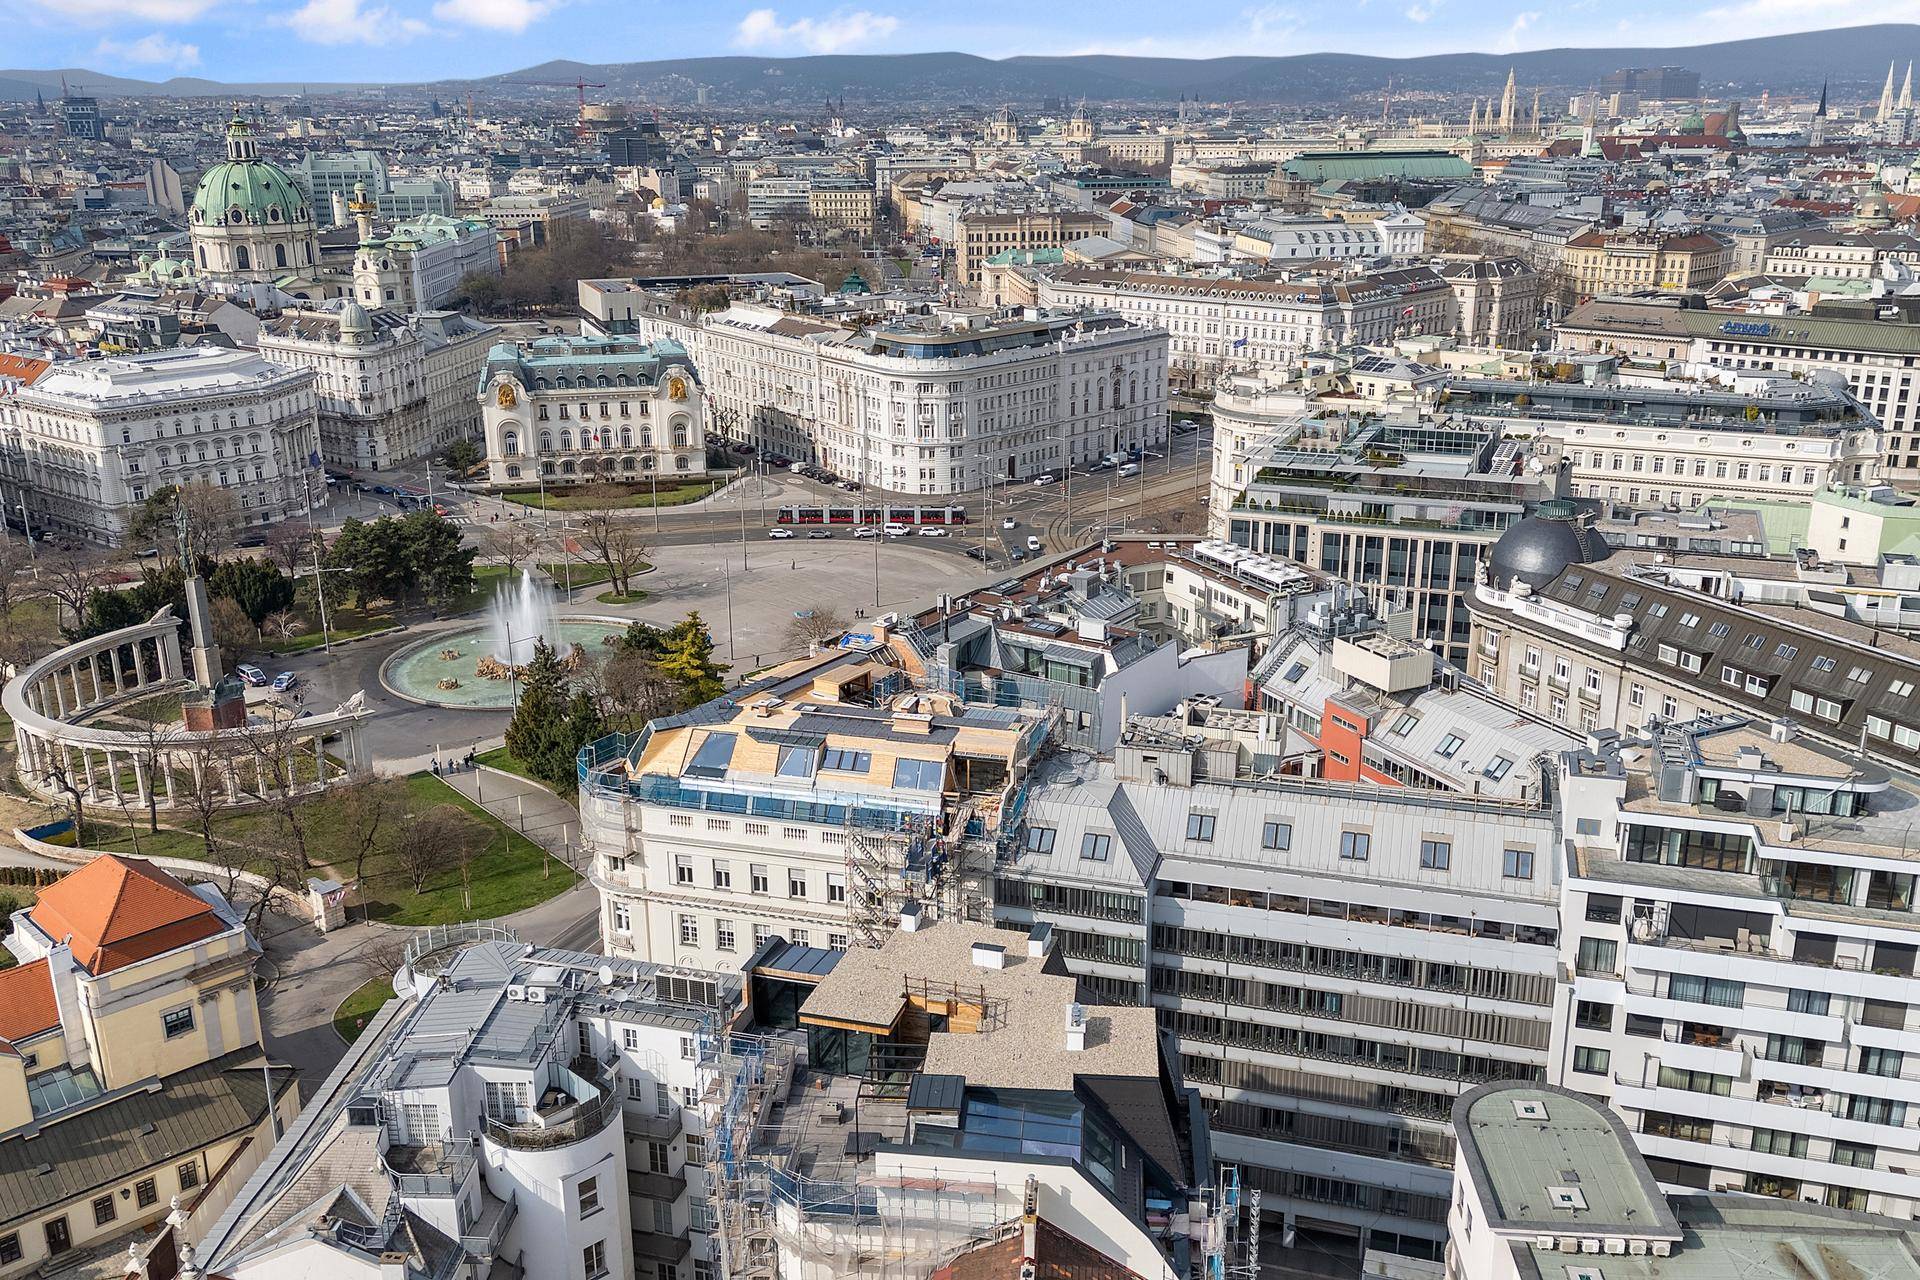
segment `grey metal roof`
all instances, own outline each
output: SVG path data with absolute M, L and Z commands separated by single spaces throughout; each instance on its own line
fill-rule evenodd
M 794 944 L 779 938 L 769 938 L 769 947 L 752 961 L 751 968 L 812 975 L 824 975 L 833 969 L 841 953 L 837 951 Z
M 34 1130 L 19 1132 L 0 1142 L 0 1221 L 15 1221 L 97 1190 L 123 1184 L 138 1171 L 178 1162 L 210 1145 L 252 1130 L 265 1116 L 266 1092 L 259 1049 L 246 1048 L 165 1078 L 151 1091 L 136 1086 L 69 1116 L 49 1118 Z M 275 1092 L 282 1095 L 296 1084 L 296 1072 L 279 1066 L 273 1074 Z

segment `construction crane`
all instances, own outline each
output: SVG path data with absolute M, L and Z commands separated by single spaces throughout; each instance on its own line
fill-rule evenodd
M 602 88 L 609 87 L 604 83 L 586 82 L 582 77 L 572 81 L 562 81 L 519 79 L 510 79 L 503 81 L 505 83 L 554 87 L 575 87 L 577 92 L 576 135 L 583 138 L 591 132 L 586 125 L 584 111 L 586 105 L 585 92 L 588 88 Z

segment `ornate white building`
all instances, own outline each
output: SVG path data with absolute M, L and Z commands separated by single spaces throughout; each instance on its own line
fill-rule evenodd
M 542 338 L 528 344 L 497 344 L 488 355 L 479 391 L 491 485 L 511 487 L 536 483 L 640 483 L 652 479 L 680 481 L 702 477 L 706 473 L 705 391 L 686 350 L 677 344 L 624 338 L 568 335 Z
M 169 349 L 131 356 L 59 364 L 0 404 L 0 472 L 12 494 L 25 501 L 30 527 L 99 544 L 122 545 L 140 504 L 164 486 L 202 482 L 232 491 L 241 522 L 261 525 L 303 513 L 326 499 L 320 471 L 318 411 L 314 372 L 273 363 L 254 351 L 202 347 Z
M 429 214 L 395 225 L 384 238 L 375 233 L 372 220 L 376 207 L 361 185 L 349 206 L 355 217 L 360 239 L 354 262 L 352 296 L 369 309 L 387 308 L 407 313 L 439 307 L 452 298 L 468 275 L 498 275 L 501 270 L 498 235 L 485 221 Z
M 313 211 L 305 193 L 286 170 L 260 157 L 258 141 L 237 110 L 227 129 L 227 161 L 213 166 L 201 177 L 188 216 L 195 266 L 210 280 L 239 284 L 272 283 L 292 275 L 311 276 L 318 268 L 318 241 Z
M 408 315 L 349 302 L 320 308 L 286 311 L 263 330 L 259 347 L 278 364 L 315 370 L 322 458 L 328 465 L 377 472 L 430 455 L 459 438 L 478 438 L 482 422 L 473 389 L 497 330 L 457 312 L 430 312 Z

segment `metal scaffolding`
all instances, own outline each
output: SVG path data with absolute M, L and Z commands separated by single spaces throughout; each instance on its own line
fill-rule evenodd
M 796 1094 L 801 1050 L 791 1039 L 720 1032 L 703 1038 L 700 1064 L 702 1107 L 709 1129 L 707 1170 L 716 1222 L 714 1233 L 725 1280 L 925 1280 L 934 1270 L 968 1250 L 1004 1238 L 1019 1227 L 1021 1211 L 992 1180 L 927 1173 L 878 1175 L 869 1157 L 834 1166 L 824 1177 L 806 1167 L 805 1140 L 789 1129 L 789 1112 L 799 1111 L 806 1091 Z

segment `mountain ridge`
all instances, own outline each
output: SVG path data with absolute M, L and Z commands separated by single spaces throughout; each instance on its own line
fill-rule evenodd
M 1920 58 L 1920 24 L 1883 23 L 1676 47 L 1555 48 L 1505 54 L 1454 52 L 1398 58 L 1329 51 L 1286 55 L 1185 59 L 1118 55 L 1026 55 L 997 60 L 955 52 L 815 55 L 787 58 L 728 55 L 610 63 L 557 59 L 494 75 L 403 84 L 257 82 L 225 83 L 195 76 L 148 82 L 84 69 L 0 70 L 0 98 L 57 97 L 61 77 L 94 96 L 283 96 L 300 92 L 348 92 L 380 88 L 444 95 L 473 91 L 522 92 L 529 80 L 587 79 L 606 83 L 601 97 L 633 96 L 668 101 L 690 97 L 696 84 L 716 90 L 716 105 L 806 103 L 844 96 L 863 105 L 915 101 L 1023 102 L 1062 97 L 1095 101 L 1172 101 L 1184 96 L 1215 102 L 1300 104 L 1382 93 L 1391 78 L 1395 92 L 1498 92 L 1510 69 L 1526 88 L 1576 89 L 1591 86 L 1616 67 L 1678 65 L 1701 72 L 1704 93 L 1720 96 L 1761 90 L 1807 91 L 1830 79 L 1838 92 L 1874 90 L 1886 59 Z

